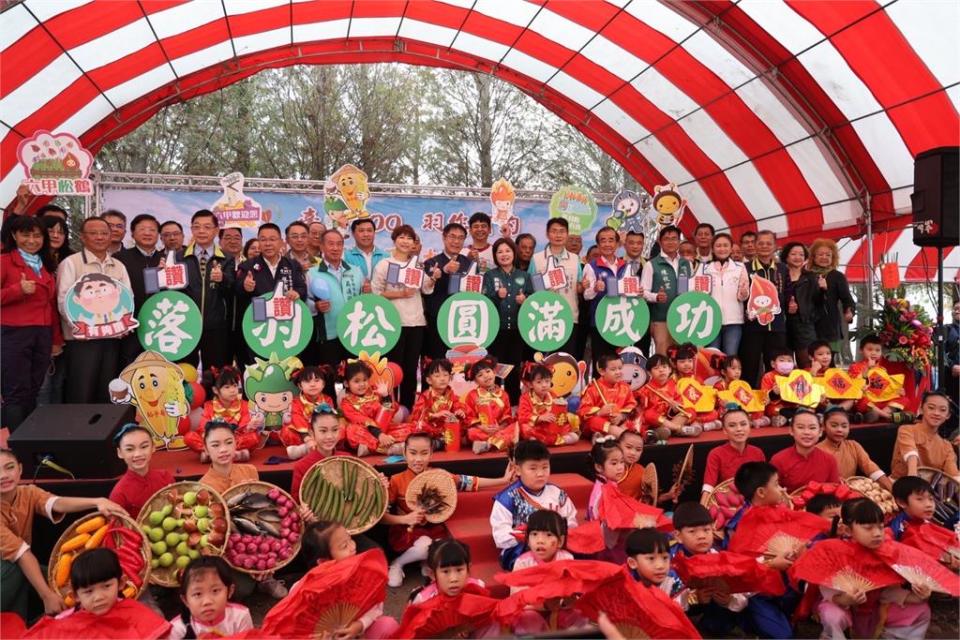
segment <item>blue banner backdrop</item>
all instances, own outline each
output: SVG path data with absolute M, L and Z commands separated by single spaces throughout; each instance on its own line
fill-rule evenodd
M 420 234 L 424 249 L 422 257 L 426 258 L 442 250 L 441 230 L 448 222 L 459 222 L 465 226 L 470 215 L 476 211 L 491 212 L 488 198 L 384 195 L 373 193 L 367 206 L 378 229 L 376 244 L 385 250 L 391 247 L 390 232 L 400 224 L 409 224 Z M 124 189 L 102 188 L 102 209 L 117 209 L 125 213 L 129 219 L 141 213 L 153 214 L 160 222 L 175 220 L 183 225 L 187 243 L 190 237 L 189 226 L 191 214 L 200 209 L 210 209 L 221 192 L 156 189 Z M 323 214 L 323 195 L 250 191 L 244 194 L 256 201 L 264 211 L 270 211 L 270 219 L 283 229 L 292 221 L 306 217 L 317 216 L 330 227 L 332 221 Z M 541 251 L 546 245 L 545 224 L 549 217 L 549 201 L 516 200 L 513 211 L 520 221 L 520 231 L 533 234 Z M 583 235 L 584 250 L 593 244 L 593 236 L 611 214 L 610 203 L 598 203 L 599 211 L 596 221 Z M 255 229 L 242 229 L 245 240 L 255 236 Z M 491 241 L 498 237 L 499 229 L 493 229 Z

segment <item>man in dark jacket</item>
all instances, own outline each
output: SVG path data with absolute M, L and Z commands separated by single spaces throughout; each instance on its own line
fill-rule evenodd
M 230 334 L 234 271 L 234 260 L 225 255 L 215 241 L 218 233 L 218 219 L 210 210 L 199 210 L 192 216 L 191 223 L 192 238 L 190 243 L 178 258 L 187 264 L 188 279 L 191 283 L 191 296 L 199 307 L 203 321 L 203 328 L 198 349 L 184 360 L 196 365 L 199 358 L 204 368 L 225 366 L 233 362 Z
M 424 355 L 432 359 L 444 358 L 448 348 L 440 338 L 437 325 L 440 308 L 450 295 L 448 291 L 451 274 L 465 275 L 472 272 L 474 264 L 470 258 L 460 254 L 467 235 L 466 227 L 458 223 L 449 223 L 444 228 L 442 233 L 444 248 L 442 252 L 425 261 L 423 266 L 425 273 L 432 273 L 434 267 L 439 267 L 441 271 L 440 279 L 436 283 L 431 294 L 423 296 L 424 310 L 427 321 L 427 332 L 424 343 Z
M 282 255 L 283 243 L 280 228 L 274 223 L 265 223 L 259 227 L 257 237 L 261 252 L 258 257 L 243 262 L 237 270 L 234 286 L 235 293 L 238 297 L 237 312 L 242 318 L 251 300 L 255 297 L 273 292 L 280 281 L 284 282 L 288 298 L 307 300 L 307 287 L 304 273 L 298 261 Z M 246 363 L 252 363 L 254 355 L 248 345 L 246 356 Z
M 159 224 L 156 218 L 149 214 L 140 214 L 133 218 L 131 225 L 131 232 L 135 245 L 129 248 L 122 249 L 114 254 L 114 258 L 124 265 L 129 276 L 134 299 L 134 317 L 138 315 L 148 296 L 145 291 L 144 268 L 157 268 L 165 255 L 156 248 L 159 232 Z M 120 365 L 121 369 L 132 362 L 143 350 L 136 331 L 121 338 L 120 351 Z
M 742 379 L 755 388 L 759 388 L 760 374 L 764 366 L 769 367 L 769 360 L 775 349 L 785 349 L 787 345 L 786 328 L 786 314 L 788 301 L 785 300 L 786 284 L 789 277 L 787 266 L 775 259 L 776 237 L 771 231 L 762 230 L 757 233 L 756 247 L 757 253 L 755 258 L 746 261 L 745 265 L 749 276 L 756 274 L 772 282 L 777 291 L 781 310 L 769 324 L 764 325 L 753 319 L 745 318 L 743 329 L 743 336 L 738 352 L 742 362 Z

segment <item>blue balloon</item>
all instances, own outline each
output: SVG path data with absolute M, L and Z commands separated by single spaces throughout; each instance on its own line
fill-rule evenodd
M 570 396 L 567 400 L 567 408 L 568 412 L 576 413 L 578 410 L 581 403 L 581 396 Z
M 329 300 L 331 296 L 329 287 L 325 279 L 318 275 L 310 280 L 309 286 L 310 292 L 314 299 L 319 300 Z

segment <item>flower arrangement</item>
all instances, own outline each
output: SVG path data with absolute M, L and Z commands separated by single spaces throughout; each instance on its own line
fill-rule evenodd
M 919 371 L 929 367 L 934 354 L 933 345 L 933 331 L 932 322 L 925 310 L 921 307 L 911 305 L 908 300 L 901 298 L 888 298 L 885 302 L 877 323 L 875 330 L 883 343 L 887 359 L 906 363 Z

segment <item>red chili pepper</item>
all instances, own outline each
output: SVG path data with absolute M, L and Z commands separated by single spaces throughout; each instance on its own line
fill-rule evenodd
M 821 488 L 821 483 L 814 481 L 810 481 L 807 486 L 807 488 L 815 493 L 819 492 Z
M 836 484 L 832 483 L 825 483 L 821 485 L 821 492 L 827 494 L 833 494 L 836 489 Z
M 139 571 L 129 571 L 124 568 L 124 573 L 129 580 L 139 589 L 143 584 L 142 580 L 139 576 Z
M 138 571 L 144 567 L 144 561 L 141 554 L 126 546 L 122 546 L 117 551 L 118 557 L 122 565 L 127 564 L 132 567 L 137 571 Z

